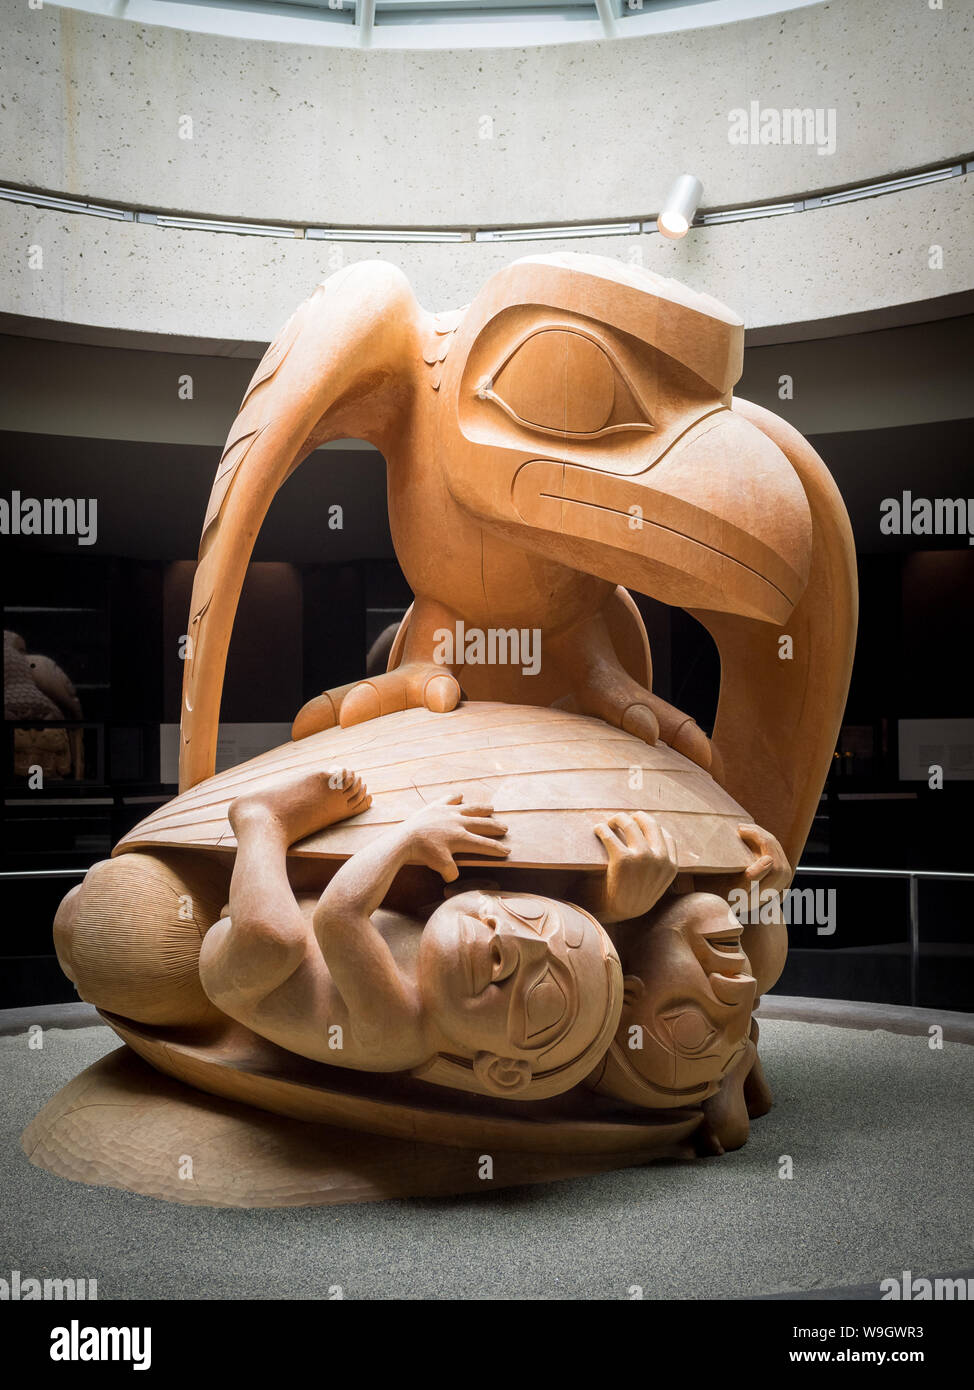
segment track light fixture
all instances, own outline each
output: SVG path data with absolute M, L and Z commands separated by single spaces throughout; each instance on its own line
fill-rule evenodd
M 692 175 L 683 174 L 675 182 L 657 219 L 657 225 L 660 233 L 670 239 L 677 240 L 685 236 L 692 222 L 702 197 L 703 191 L 701 181 Z

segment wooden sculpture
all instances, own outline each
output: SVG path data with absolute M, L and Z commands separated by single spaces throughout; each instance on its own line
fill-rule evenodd
M 82 732 L 79 728 L 37 727 L 38 723 L 58 720 L 81 721 L 81 706 L 72 681 L 53 659 L 43 654 L 27 652 L 25 641 L 20 634 L 4 630 L 4 716 L 6 721 L 27 721 L 14 730 L 14 776 L 27 778 L 33 769 L 40 768 L 44 778 L 52 780 L 72 775 L 80 780 L 84 775 L 84 750 Z
M 657 276 L 593 256 L 529 257 L 498 273 L 467 310 L 436 316 L 421 310 L 400 272 L 373 262 L 337 273 L 299 310 L 263 358 L 232 429 L 209 500 L 193 593 L 184 688 L 180 795 L 140 823 L 62 904 L 54 928 L 61 965 L 128 1045 L 157 1070 L 214 1096 L 320 1126 L 322 1183 L 311 1198 L 278 1156 L 273 1200 L 330 1200 L 469 1187 L 463 1154 L 485 1148 L 519 1156 L 506 1180 L 530 1180 L 661 1155 L 715 1153 L 745 1142 L 750 1118 L 769 1108 L 751 1011 L 782 970 L 788 941 L 782 915 L 734 915 L 732 889 L 786 890 L 831 759 L 848 683 L 855 629 L 854 554 L 846 512 L 824 464 L 788 424 L 730 395 L 742 365 L 742 321 L 714 301 Z M 279 485 L 314 447 L 343 435 L 369 439 L 387 457 L 392 537 L 415 600 L 392 645 L 386 672 L 317 696 L 296 715 L 292 743 L 214 777 L 219 704 L 231 628 L 254 537 Z M 713 737 L 653 693 L 650 646 L 628 587 L 689 610 L 712 632 L 721 656 L 721 689 Z M 170 1184 L 111 1170 L 103 1133 L 89 1138 L 90 1163 L 72 1130 L 70 1162 L 56 1136 L 118 1077 L 98 1074 L 35 1121 L 24 1142 L 47 1167 L 173 1196 Z M 335 1126 L 357 1156 L 358 1186 L 336 1156 Z M 396 1145 L 430 1146 L 411 1159 Z M 251 1199 L 270 1200 L 254 1175 Z

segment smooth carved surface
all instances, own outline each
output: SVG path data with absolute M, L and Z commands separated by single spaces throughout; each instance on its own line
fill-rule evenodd
M 647 1158 L 660 1156 L 669 1145 L 689 1140 L 703 1124 L 702 1111 L 674 1107 L 656 1115 L 646 1110 L 619 1115 L 586 1088 L 565 1096 L 511 1106 L 504 1102 L 448 1094 L 443 1088 L 407 1078 L 352 1072 L 300 1059 L 242 1028 L 227 1030 L 215 1047 L 195 1044 L 175 1033 L 163 1036 L 106 1014 L 105 1020 L 133 1050 L 159 1070 L 202 1090 L 296 1119 L 339 1126 L 390 1137 L 461 1148 L 491 1146 L 491 1150 L 552 1154 L 568 1150 L 588 1154 L 642 1154 Z
M 526 339 L 492 378 L 490 397 L 515 420 L 534 426 L 546 433 L 564 431 L 568 434 L 591 434 L 605 427 L 610 420 L 616 396 L 616 373 L 610 359 L 596 342 L 577 333 L 567 333 L 551 327 Z M 581 379 L 586 383 L 584 393 L 574 389 Z M 630 419 L 639 413 L 633 408 Z
M 467 308 L 433 316 L 420 307 L 399 271 L 373 262 L 338 272 L 297 311 L 263 358 L 234 423 L 210 494 L 192 599 L 181 727 L 181 795 L 143 820 L 63 903 L 54 926 L 58 957 L 79 991 L 150 1066 L 199 1092 L 322 1127 L 320 1183 L 305 1180 L 306 1141 L 266 1154 L 261 1121 L 241 1121 L 225 1149 L 252 1201 L 337 1201 L 471 1186 L 462 1155 L 480 1147 L 509 1156 L 522 1181 L 594 1165 L 737 1148 L 770 1104 L 751 1008 L 782 972 L 788 939 L 781 903 L 819 801 L 842 715 L 856 631 L 855 559 L 848 517 L 822 460 L 786 422 L 730 395 L 741 368 L 743 322 L 727 308 L 670 280 L 594 256 L 527 257 L 496 274 Z M 387 671 L 318 694 L 296 714 L 292 743 L 212 777 L 226 652 L 253 541 L 278 488 L 311 449 L 343 435 L 372 441 L 388 460 L 390 522 L 397 554 L 415 599 L 390 645 Z M 56 1171 L 185 1200 L 160 1170 L 167 1125 L 207 1128 L 171 1091 L 142 1095 L 141 1158 L 111 1150 L 117 1113 L 100 1120 L 82 1077 L 36 1121 L 33 1156 Z M 714 636 L 722 679 L 713 739 L 655 693 L 647 632 L 627 587 L 691 612 Z M 91 1093 L 139 1082 L 123 1058 L 117 1075 L 89 1075 Z M 335 1134 L 349 1134 L 351 1181 L 339 1173 Z M 396 1149 L 406 1141 L 432 1145 L 425 1167 Z M 199 1200 L 237 1200 L 218 1179 Z
M 332 1205 L 406 1197 L 441 1196 L 577 1177 L 646 1162 L 648 1158 L 689 1159 L 697 1154 L 691 1137 L 701 1118 L 659 1124 L 652 1147 L 644 1133 L 639 1149 L 590 1152 L 566 1146 L 557 1151 L 492 1148 L 490 1182 L 484 1182 L 481 1145 L 466 1148 L 409 1138 L 389 1138 L 361 1126 L 351 1129 L 272 1114 L 164 1078 L 123 1047 L 92 1065 L 71 1082 L 35 1117 L 21 1141 L 30 1162 L 69 1180 L 127 1190 L 182 1204 L 236 1208 Z M 191 1172 L 186 1168 L 185 1156 L 194 1158 Z
M 751 860 L 736 828 L 749 817 L 734 799 L 693 763 L 661 742 L 653 746 L 596 720 L 558 710 L 466 703 L 442 715 L 419 709 L 390 714 L 364 725 L 327 730 L 260 756 L 205 781 L 149 815 L 119 842 L 115 854 L 140 849 L 234 850 L 236 843 L 226 814 L 233 799 L 287 775 L 334 766 L 350 766 L 366 780 L 372 805 L 360 814 L 307 837 L 289 850 L 296 857 L 344 859 L 435 798 L 455 790 L 490 804 L 507 825 L 508 867 L 604 869 L 607 856 L 592 827 L 616 811 L 648 810 L 674 835 L 681 869 L 715 873 L 742 871 Z M 482 856 L 460 854 L 458 864 L 482 863 Z

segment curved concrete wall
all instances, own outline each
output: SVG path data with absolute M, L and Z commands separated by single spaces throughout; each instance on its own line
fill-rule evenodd
M 131 350 L 0 334 L 0 431 L 157 444 L 199 445 L 221 450 L 255 367 L 254 359 L 194 355 L 187 351 Z M 784 416 L 804 434 L 860 431 L 955 420 L 969 411 L 969 363 L 974 360 L 974 314 L 840 337 L 746 348 L 742 380 L 735 392 Z M 327 451 L 368 450 L 369 446 L 346 440 L 324 446 Z M 782 373 L 792 377 L 794 396 L 784 402 L 779 393 Z M 192 398 L 178 390 L 187 375 L 192 379 Z
M 683 242 L 672 243 L 657 235 L 546 242 L 430 244 L 343 244 L 192 231 L 121 222 L 0 202 L 0 310 L 27 319 L 227 342 L 266 343 L 317 283 L 344 262 L 380 256 L 402 266 L 424 306 L 440 310 L 468 303 L 493 271 L 519 256 L 565 249 L 631 259 L 713 295 L 741 313 L 750 328 L 769 328 L 874 311 L 970 291 L 974 284 L 974 241 L 969 234 L 972 174 L 876 198 L 787 216 L 694 229 Z M 930 246 L 942 247 L 943 269 L 930 268 Z M 30 269 L 30 247 L 41 248 L 43 267 Z
M 47 5 L 34 11 L 22 0 L 2 0 L 6 95 L 0 115 L 0 180 L 86 199 L 225 217 L 317 224 L 411 226 L 526 224 L 654 214 L 676 174 L 687 168 L 703 179 L 707 207 L 730 206 L 875 179 L 968 152 L 974 88 L 971 5 L 951 2 L 938 12 L 920 0 L 840 0 L 730 24 L 634 38 L 527 48 L 422 51 L 356 50 L 263 42 L 156 27 Z M 727 113 L 754 100 L 764 108 L 818 108 L 835 111 L 835 152 L 821 156 L 815 146 L 730 144 Z M 193 139 L 180 139 L 180 117 L 192 117 Z M 936 118 L 926 107 L 936 92 Z

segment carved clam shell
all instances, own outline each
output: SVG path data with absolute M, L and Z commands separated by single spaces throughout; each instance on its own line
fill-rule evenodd
M 344 859 L 426 803 L 458 790 L 468 799 L 490 803 L 507 826 L 511 855 L 504 861 L 459 857 L 459 864 L 490 863 L 492 868 L 517 867 L 596 869 L 605 865 L 605 852 L 592 827 L 615 812 L 641 809 L 652 813 L 675 838 L 681 869 L 707 873 L 739 872 L 751 860 L 736 827 L 751 818 L 708 773 L 662 743 L 652 746 L 599 720 L 557 709 L 480 702 L 462 704 L 449 714 L 411 709 L 348 728 L 336 727 L 279 747 L 204 781 L 152 813 L 120 841 L 114 854 L 141 849 L 188 849 L 217 852 L 236 848 L 226 813 L 233 798 L 303 769 L 346 767 L 362 775 L 373 798 L 367 811 L 306 838 L 289 851 L 300 858 Z

